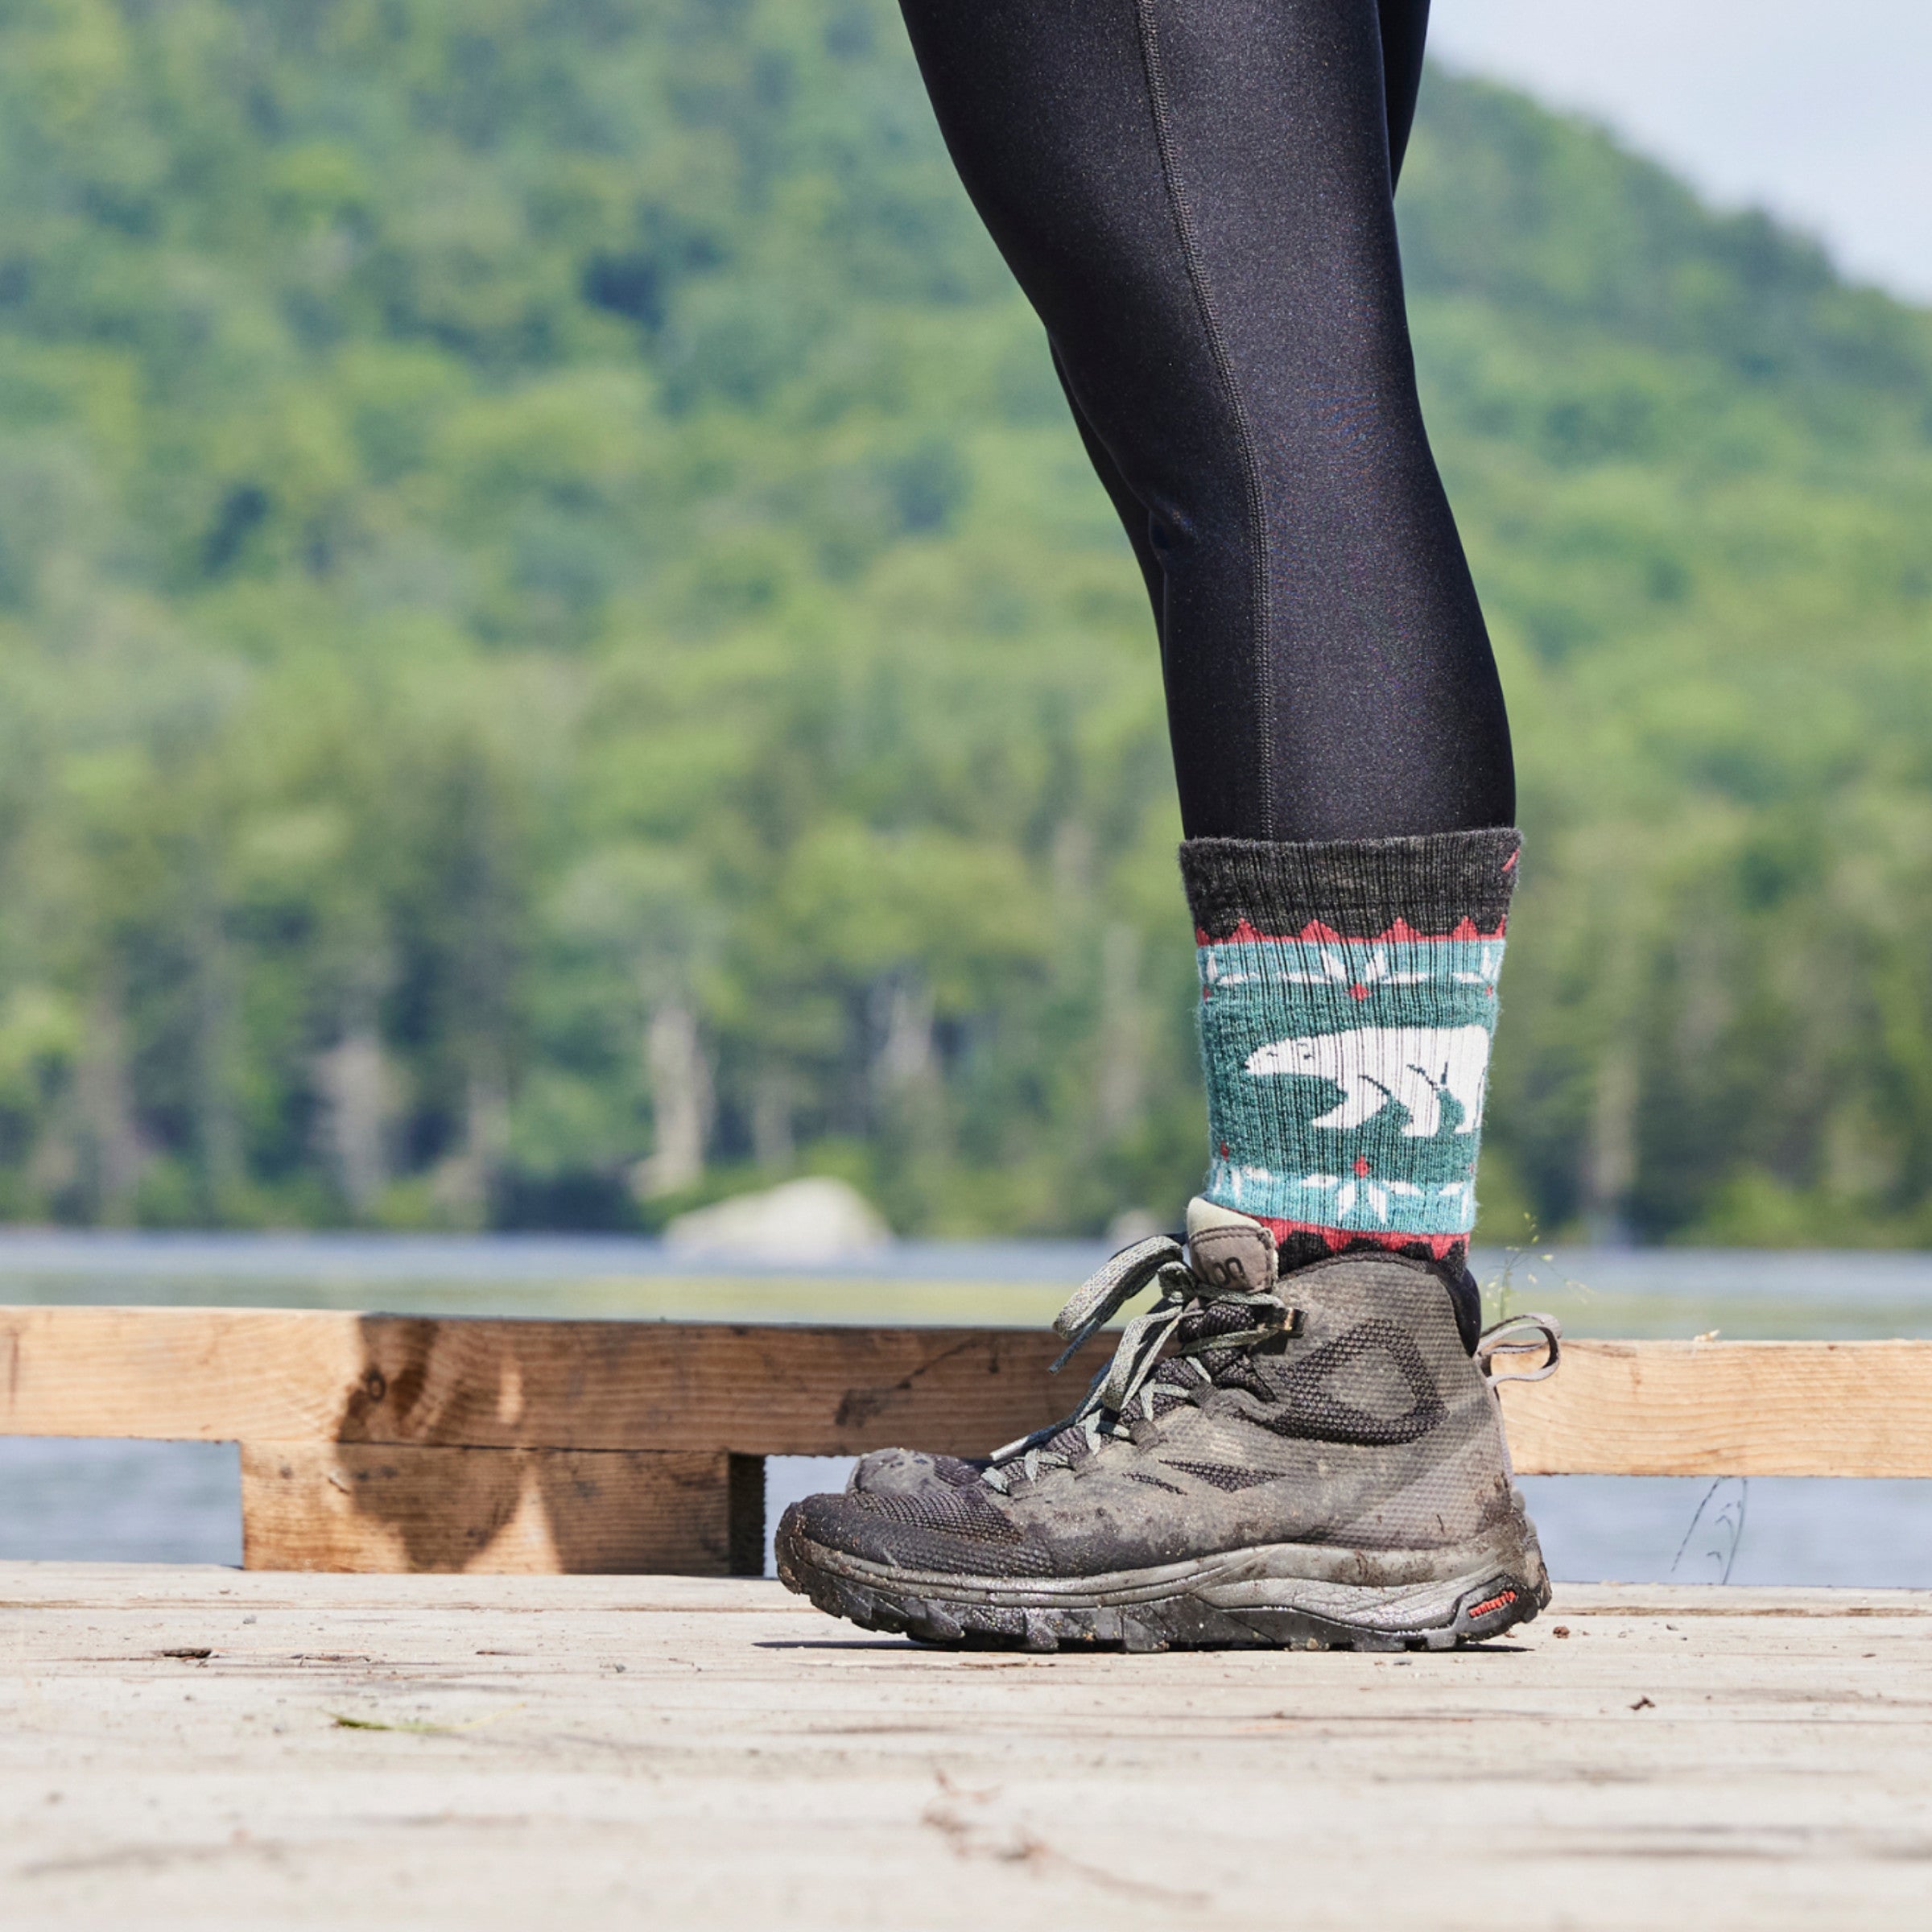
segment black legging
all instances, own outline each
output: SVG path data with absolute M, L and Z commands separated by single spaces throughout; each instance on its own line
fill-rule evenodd
M 1509 824 L 1515 807 L 1507 720 L 1482 615 L 1419 414 L 1391 201 L 1420 77 L 1428 0 L 901 0 L 943 134 L 973 201 L 1043 323 L 1086 446 L 1128 530 L 1155 607 L 1183 822 L 1187 836 L 1304 840 L 1389 836 Z

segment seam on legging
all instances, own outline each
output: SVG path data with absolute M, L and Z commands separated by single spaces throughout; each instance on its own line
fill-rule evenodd
M 1210 289 L 1175 155 L 1152 0 L 1135 0 L 1141 48 L 1164 183 L 1181 244 L 1183 262 L 1218 376 L 1233 418 L 1247 490 L 1249 535 L 1253 550 L 1253 653 L 1258 692 L 1258 782 L 1263 832 L 1272 839 L 1274 829 L 1271 786 L 1274 710 L 1271 663 L 1267 646 L 1270 602 L 1268 570 L 1268 521 L 1258 460 L 1250 426 Z

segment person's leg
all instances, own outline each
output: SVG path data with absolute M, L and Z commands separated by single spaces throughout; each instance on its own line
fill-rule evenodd
M 1404 313 L 1392 195 L 1419 86 L 1426 0 L 902 0 L 915 49 L 964 183 L 1043 320 L 1084 441 L 1129 531 L 1155 601 L 1183 824 L 1183 868 L 1199 937 L 1212 1154 L 1208 1197 L 1268 1220 L 1290 1261 L 1367 1241 L 1426 1254 L 1458 1274 L 1474 1211 L 1473 1173 L 1503 919 L 1514 869 L 1513 766 L 1501 690 L 1471 578 L 1422 427 Z
M 1392 188 L 1398 182 L 1416 109 L 1422 74 L 1430 0 L 1379 0 L 1378 17 L 1382 55 L 1389 176 Z M 1150 596 L 1158 635 L 1164 619 L 1164 590 L 1159 561 L 1153 548 L 1147 508 L 1135 496 L 1105 445 L 1084 414 L 1055 349 L 1053 361 L 1084 448 L 1121 520 Z
M 1371 0 L 904 0 L 914 45 L 963 180 L 1043 321 L 1084 424 L 1145 515 L 1164 594 L 1163 659 L 1184 826 L 1190 835 L 1297 840 L 1402 836 L 1509 824 L 1514 806 L 1506 723 L 1480 610 L 1421 423 L 1402 305 L 1393 220 L 1381 19 Z
M 1421 425 L 1402 309 L 1390 196 L 1419 60 L 1421 10 L 1376 0 L 902 0 L 938 114 L 970 192 L 1046 324 L 1077 420 L 1160 599 L 1162 653 L 1185 830 L 1181 868 L 1197 935 L 1213 1161 L 1181 1242 L 1158 1236 L 1122 1251 L 1078 1294 L 1055 1323 L 1074 1351 L 1138 1292 L 1160 1290 L 1071 1418 L 977 1462 L 887 1451 L 861 1460 L 846 1495 L 811 1497 L 786 1512 L 776 1538 L 780 1578 L 836 1615 L 937 1641 L 1447 1647 L 1534 1616 L 1548 1588 L 1481 1368 L 1475 1294 L 1462 1265 L 1516 836 L 1507 729 L 1481 616 Z

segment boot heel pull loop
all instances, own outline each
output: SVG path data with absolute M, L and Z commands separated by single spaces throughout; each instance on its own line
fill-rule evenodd
M 1539 1381 L 1554 1374 L 1559 1366 L 1562 1328 L 1558 1319 L 1546 1314 L 1528 1313 L 1504 1318 L 1483 1331 L 1474 1352 L 1477 1364 L 1492 1385 L 1507 1381 Z M 1542 1366 L 1527 1373 L 1496 1373 L 1494 1357 L 1499 1356 L 1530 1355 L 1546 1352 L 1546 1359 Z

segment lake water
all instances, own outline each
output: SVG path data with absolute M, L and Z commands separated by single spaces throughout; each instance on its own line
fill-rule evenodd
M 671 1253 L 655 1242 L 617 1238 L 112 1235 L 0 1231 L 0 1302 L 353 1307 L 404 1313 L 763 1320 L 1047 1323 L 1068 1290 L 1106 1255 L 1103 1245 L 1075 1243 L 903 1244 L 854 1260 L 807 1271 Z M 1572 1477 L 1525 1480 L 1554 1573 L 1562 1580 L 1686 1581 L 1932 1587 L 1932 1482 Z M 1578 1249 L 1473 1257 L 1492 1302 L 1557 1313 L 1571 1334 L 1809 1338 L 1932 1337 L 1932 1254 Z M 239 1562 L 239 1476 L 233 1445 L 0 1438 L 0 1558 Z M 847 1464 L 835 1459 L 771 1458 L 766 1468 L 770 1520 L 793 1497 L 842 1483 Z

